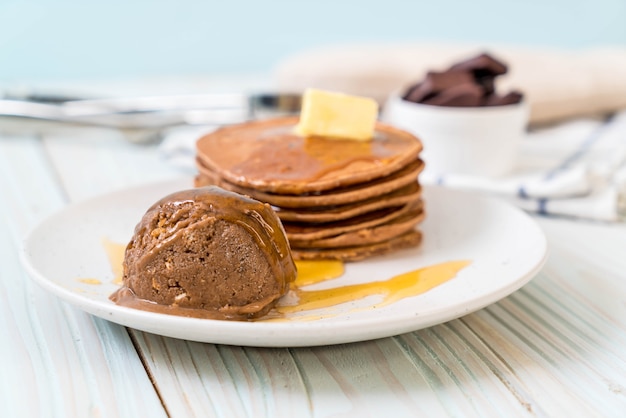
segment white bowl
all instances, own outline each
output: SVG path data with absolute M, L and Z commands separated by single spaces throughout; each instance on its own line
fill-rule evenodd
M 424 174 L 430 178 L 447 174 L 457 174 L 488 177 L 497 177 L 505 175 L 513 169 L 519 145 L 524 136 L 528 121 L 528 106 L 524 101 L 510 105 L 482 107 L 448 107 L 419 104 L 404 100 L 397 94 L 392 94 L 383 108 L 381 120 L 396 127 L 411 132 L 421 140 L 424 146 L 422 157 L 425 163 Z

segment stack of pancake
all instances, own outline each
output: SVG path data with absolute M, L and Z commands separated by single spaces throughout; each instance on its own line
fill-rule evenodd
M 422 146 L 419 140 L 408 133 L 383 124 L 377 124 L 373 139 L 369 141 L 358 141 L 346 139 L 298 136 L 293 132 L 299 117 L 285 117 L 226 127 L 200 138 L 197 143 L 197 166 L 199 171 L 195 186 L 216 185 L 270 204 L 279 216 L 289 240 L 294 259 L 336 259 L 352 261 L 402 248 L 419 245 L 422 235 L 415 227 L 424 217 L 418 174 L 423 168 L 423 162 L 419 158 Z

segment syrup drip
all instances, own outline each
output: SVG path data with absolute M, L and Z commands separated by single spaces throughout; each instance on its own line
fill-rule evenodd
M 104 247 L 106 253 L 114 276 L 113 283 L 120 285 L 122 284 L 123 270 L 123 262 L 126 245 L 114 242 L 107 238 L 103 238 L 102 243 Z
M 98 279 L 92 278 L 79 278 L 78 281 L 85 284 L 95 285 L 99 285 L 103 283 Z
M 280 300 L 276 307 L 265 317 L 255 320 L 263 321 L 316 320 L 336 315 L 330 311 L 319 314 L 301 315 L 301 313 L 332 308 L 345 303 L 356 301 L 371 297 L 377 297 L 377 302 L 352 310 L 352 312 L 383 307 L 404 299 L 424 293 L 454 278 L 460 271 L 472 262 L 467 260 L 449 261 L 406 272 L 387 279 L 364 283 L 339 286 L 318 290 L 305 290 L 312 285 L 339 278 L 345 273 L 344 265 L 341 261 L 329 260 L 319 261 L 296 261 L 298 275 L 287 297 Z M 122 284 L 122 268 L 125 246 L 104 239 L 103 244 L 108 256 L 114 276 L 113 283 Z
M 298 287 L 294 290 L 298 300 L 296 305 L 277 306 L 277 312 L 284 314 L 327 308 L 344 303 L 358 300 L 373 296 L 381 296 L 382 300 L 369 307 L 378 308 L 391 304 L 405 298 L 421 294 L 455 277 L 460 270 L 469 265 L 470 261 L 461 260 L 442 263 L 422 268 L 397 275 L 389 279 L 365 283 L 341 286 L 320 290 L 305 290 Z M 325 274 L 324 267 L 320 266 L 320 274 Z

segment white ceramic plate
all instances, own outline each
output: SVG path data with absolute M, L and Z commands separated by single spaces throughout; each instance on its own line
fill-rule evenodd
M 423 245 L 419 248 L 400 251 L 389 255 L 346 265 L 346 273 L 339 280 L 345 284 L 389 279 L 394 275 L 446 261 L 471 260 L 471 264 L 451 280 L 425 293 L 399 301 L 381 308 L 356 311 L 354 302 L 333 307 L 333 316 L 312 321 L 244 322 L 199 319 L 147 312 L 115 305 L 107 298 L 118 287 L 113 282 L 113 274 L 101 240 L 105 238 L 121 243 L 128 242 L 135 226 L 147 208 L 155 201 L 173 191 L 191 187 L 191 181 L 185 179 L 120 191 L 71 205 L 47 219 L 32 231 L 25 241 L 22 258 L 25 267 L 36 282 L 55 295 L 89 313 L 119 324 L 160 335 L 197 341 L 237 345 L 285 347 L 324 345 L 369 340 L 413 331 L 459 317 L 493 303 L 515 291 L 535 276 L 546 260 L 547 246 L 545 236 L 533 220 L 523 212 L 497 200 L 439 188 L 425 188 L 427 217 L 421 228 L 424 233 Z M 83 283 L 79 278 L 98 278 L 102 283 L 98 285 Z M 332 286 L 332 280 L 324 285 Z

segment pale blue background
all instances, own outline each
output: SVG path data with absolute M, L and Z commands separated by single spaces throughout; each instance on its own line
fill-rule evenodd
M 91 1 L 85 0 L 34 1 L 0 0 L 0 81 L 39 79 L 79 79 L 197 74 L 251 73 L 268 72 L 279 59 L 305 48 L 333 43 L 358 41 L 457 40 L 542 45 L 572 48 L 611 44 L 626 45 L 626 0 L 531 0 L 521 1 L 471 0 L 408 1 L 396 0 L 344 0 L 293 1 L 281 0 L 166 1 L 130 0 Z

